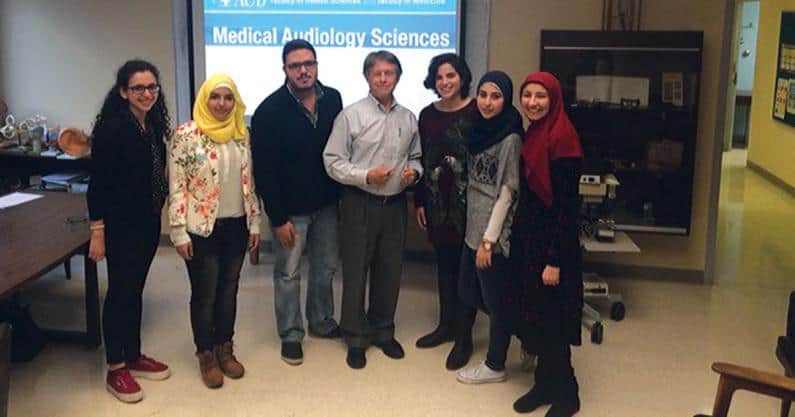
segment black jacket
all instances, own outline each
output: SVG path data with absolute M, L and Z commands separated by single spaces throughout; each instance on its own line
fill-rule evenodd
M 108 120 L 102 128 L 95 132 L 92 141 L 91 177 L 87 194 L 87 203 L 91 220 L 103 219 L 107 222 L 120 221 L 134 221 L 141 218 L 160 217 L 160 207 L 154 207 L 152 186 L 153 158 L 150 140 L 157 140 L 160 153 L 165 159 L 165 144 L 161 138 L 154 138 L 154 135 L 144 136 L 131 115 L 122 115 L 117 118 Z
M 287 222 L 289 216 L 309 214 L 338 200 L 341 187 L 328 176 L 323 165 L 322 154 L 332 129 L 334 120 L 343 107 L 338 90 L 322 85 L 323 95 L 317 102 L 318 120 L 315 127 L 305 114 L 302 106 L 292 95 L 285 84 L 264 100 L 258 107 L 251 119 L 252 132 L 251 141 L 254 177 L 257 190 L 264 203 L 265 210 L 272 226 L 277 227 Z

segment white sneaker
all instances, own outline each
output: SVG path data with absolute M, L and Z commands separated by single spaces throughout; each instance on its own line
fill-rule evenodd
M 531 369 L 535 368 L 536 364 L 537 355 L 527 352 L 523 349 L 520 349 L 520 353 L 521 369 L 524 372 L 530 372 Z
M 481 384 L 498 382 L 502 382 L 506 380 L 507 376 L 505 371 L 497 371 L 493 370 L 486 365 L 484 361 L 482 363 L 474 367 L 463 369 L 457 372 L 457 380 L 462 383 L 467 384 Z

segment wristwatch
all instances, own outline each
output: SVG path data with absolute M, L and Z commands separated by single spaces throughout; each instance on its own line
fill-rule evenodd
M 493 243 L 489 241 L 484 239 L 482 242 L 482 244 L 485 250 L 488 251 L 492 251 L 492 247 Z

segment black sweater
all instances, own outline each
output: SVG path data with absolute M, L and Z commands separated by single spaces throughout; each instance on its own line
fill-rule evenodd
M 92 141 L 92 160 L 91 177 L 87 194 L 87 203 L 91 220 L 103 219 L 107 222 L 120 221 L 134 221 L 141 218 L 160 217 L 160 210 L 153 207 L 152 173 L 153 169 L 153 157 L 150 140 L 157 140 L 161 153 L 165 158 L 165 144 L 161 138 L 154 138 L 153 134 L 144 136 L 131 115 L 122 115 L 117 118 L 108 120 L 102 128 L 95 132 Z
M 343 107 L 338 90 L 321 85 L 324 95 L 316 102 L 318 119 L 315 127 L 304 112 L 303 106 L 293 97 L 285 84 L 264 100 L 259 106 L 251 119 L 252 131 L 251 143 L 254 175 L 257 190 L 264 203 L 265 210 L 272 226 L 277 227 L 287 222 L 288 216 L 309 214 L 336 201 L 340 192 L 340 185 L 332 180 L 325 171 L 322 155 L 332 128 L 334 120 Z

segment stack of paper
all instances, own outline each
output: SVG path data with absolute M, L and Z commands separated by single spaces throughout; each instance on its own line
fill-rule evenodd
M 16 192 L 0 197 L 0 209 L 3 209 L 18 205 L 23 204 L 28 202 L 42 197 L 42 195 L 18 192 Z

